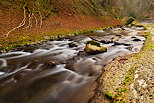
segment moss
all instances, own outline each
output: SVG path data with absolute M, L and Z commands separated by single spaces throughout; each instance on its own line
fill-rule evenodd
M 153 49 L 154 47 L 154 45 L 149 45 L 148 49 Z
M 134 21 L 136 20 L 132 17 L 130 17 L 126 20 L 125 25 L 129 25 L 130 24 Z
M 11 46 L 13 47 L 11 48 L 17 48 L 22 46 L 20 44 L 16 44 Z
M 109 99 L 113 99 L 113 96 L 108 90 L 105 94 L 105 96 Z
M 129 81 L 130 83 L 132 79 L 132 75 L 133 75 L 135 71 L 134 72 L 134 67 L 132 68 L 128 71 L 128 73 L 125 77 L 125 79 L 123 83 L 125 85 L 129 84 Z
M 74 31 L 68 30 L 62 30 L 60 29 L 54 32 L 50 32 L 38 34 L 33 33 L 29 34 L 25 33 L 19 34 L 21 33 L 12 34 L 8 37 L 1 37 L 0 42 L 0 51 L 7 51 L 11 49 L 16 48 L 16 47 L 19 43 L 20 45 L 21 46 L 28 45 L 36 43 L 40 41 L 53 40 L 59 39 L 60 38 L 64 38 L 68 36 L 83 35 L 88 35 L 93 32 L 97 30 L 104 30 L 109 28 L 111 27 L 105 27 L 103 28 L 94 28 L 83 30 L 78 30 Z M 12 46 L 12 45 L 16 45 L 16 46 Z M 93 43 L 96 44 L 97 46 L 97 43 Z M 98 46 L 100 46 L 99 43 Z
M 125 88 L 124 88 L 119 92 L 124 93 L 128 90 Z
M 148 32 L 146 33 L 146 37 L 147 39 L 150 34 L 150 32 Z
M 126 94 L 127 89 L 125 88 L 120 89 L 122 90 L 117 91 L 117 93 L 113 96 L 108 90 L 105 94 L 105 96 L 109 99 L 111 100 L 112 99 L 114 103 L 125 103 L 125 100 L 123 98 L 125 92 Z
M 88 41 L 87 44 L 96 45 L 94 46 L 101 47 L 100 43 L 96 41 L 92 40 L 90 41 Z
M 32 43 L 33 45 L 33 43 L 37 43 L 39 41 L 53 40 L 66 37 L 69 36 L 79 35 L 83 35 L 88 34 L 96 30 L 101 29 L 99 28 L 93 28 L 95 29 L 80 30 L 74 31 L 76 32 L 69 30 L 58 30 L 54 32 L 51 32 L 38 34 L 30 33 L 32 34 L 27 34 L 21 33 L 23 34 L 15 33 L 17 34 L 12 34 L 8 37 L 1 37 L 0 42 L 0 50 L 3 51 L 7 51 L 11 49 L 19 47 L 19 45 L 22 46 L 27 45 L 28 43 L 28 45 Z

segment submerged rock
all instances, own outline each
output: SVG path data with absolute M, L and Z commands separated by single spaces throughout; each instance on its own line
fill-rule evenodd
M 122 43 L 122 45 L 126 46 L 130 46 L 131 44 Z
M 76 43 L 70 43 L 68 44 L 70 48 L 77 47 L 79 45 Z
M 123 35 L 118 34 L 115 36 L 121 37 Z
M 53 67 L 56 66 L 57 63 L 54 61 L 49 61 L 44 64 L 44 65 L 49 67 Z
M 103 40 L 102 40 L 99 42 L 106 44 L 113 43 L 113 41 Z
M 114 42 L 114 45 L 122 45 L 122 43 L 116 42 Z
M 132 36 L 134 37 L 130 37 L 133 38 L 138 38 L 136 37 Z
M 88 41 L 84 50 L 86 53 L 91 54 L 96 54 L 100 53 L 107 52 L 107 47 L 104 46 L 100 43 L 96 41 L 92 40 L 90 41 Z
M 121 28 L 123 30 L 127 30 L 125 28 Z
M 132 41 L 140 41 L 142 40 L 137 38 Z

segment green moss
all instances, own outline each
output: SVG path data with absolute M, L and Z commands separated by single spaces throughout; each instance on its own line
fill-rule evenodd
M 132 77 L 133 75 L 135 71 L 134 72 L 134 67 L 132 68 L 128 71 L 128 73 L 125 77 L 125 79 L 123 83 L 125 85 L 129 84 L 130 81 L 131 83 Z
M 78 30 L 74 31 L 68 30 L 58 30 L 54 32 L 50 32 L 38 34 L 33 33 L 29 34 L 25 33 L 19 34 L 21 33 L 11 34 L 10 33 L 9 37 L 2 37 L 0 40 L 0 51 L 7 51 L 14 48 L 18 47 L 17 45 L 20 44 L 20 46 L 29 45 L 32 43 L 32 44 L 36 43 L 40 41 L 53 40 L 61 38 L 64 38 L 68 36 L 83 35 L 88 35 L 93 32 L 97 30 L 102 30 L 110 28 L 111 27 L 105 27 L 103 28 L 94 28 L 83 30 Z M 96 45 L 100 46 L 101 45 L 97 43 L 99 42 L 93 44 Z M 11 45 L 15 45 L 16 46 L 13 46 Z
M 148 32 L 144 35 L 146 35 L 146 39 L 150 34 L 150 32 Z
M 124 93 L 128 90 L 125 88 L 124 88 L 119 92 Z
M 149 45 L 148 49 L 153 49 L 154 47 L 154 45 Z
M 100 43 L 96 41 L 92 40 L 90 41 L 88 41 L 87 44 L 96 45 L 94 46 L 101 47 Z
M 110 99 L 113 99 L 113 96 L 108 90 L 105 94 L 106 97 Z

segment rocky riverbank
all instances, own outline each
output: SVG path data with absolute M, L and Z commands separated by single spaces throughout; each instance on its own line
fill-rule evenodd
M 137 103 L 153 103 L 154 101 L 154 54 L 154 29 L 152 25 L 143 23 L 142 25 L 144 25 L 148 26 L 149 30 L 149 36 L 148 36 L 143 48 L 143 49 L 140 53 L 134 54 L 128 55 L 130 56 L 120 57 L 118 58 L 113 61 L 104 68 L 105 71 L 100 77 L 97 81 L 98 85 L 98 88 L 96 89 L 96 93 L 94 97 L 90 100 L 90 103 Z

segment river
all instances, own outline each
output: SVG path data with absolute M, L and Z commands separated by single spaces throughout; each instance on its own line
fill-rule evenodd
M 49 41 L 43 42 L 39 44 L 30 45 L 22 48 L 19 50 L 9 52 L 0 54 L 0 103 L 87 103 L 88 101 L 94 94 L 97 84 L 96 80 L 103 72 L 103 67 L 109 63 L 115 58 L 126 55 L 140 52 L 146 38 L 145 36 L 146 30 L 142 27 L 137 27 L 133 26 L 129 27 L 122 26 L 124 27 L 115 27 L 105 30 L 98 30 L 86 35 L 80 35 L 67 37 L 63 39 L 59 40 Z M 101 43 L 107 47 L 107 52 L 94 55 L 85 54 L 84 50 L 87 40 L 95 40 Z

